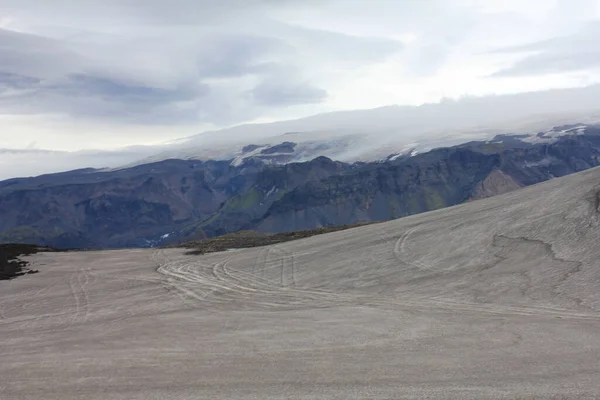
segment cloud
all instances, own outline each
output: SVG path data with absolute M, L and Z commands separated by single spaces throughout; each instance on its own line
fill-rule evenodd
M 31 149 L 6 149 L 0 148 L 0 180 L 18 177 L 36 176 L 42 174 L 59 172 L 82 168 L 100 168 L 115 167 L 133 162 L 154 153 L 156 148 L 137 146 L 111 151 L 92 150 L 75 152 L 55 151 Z
M 0 144 L 7 147 L 24 147 L 35 141 L 41 149 L 75 150 L 83 148 L 113 148 L 136 144 L 153 144 L 237 124 L 299 118 L 328 111 L 378 107 L 393 104 L 415 105 L 468 95 L 482 96 L 578 86 L 600 82 L 600 52 L 595 49 L 600 36 L 598 0 L 400 0 L 221 0 L 0 0 Z
M 50 8 L 46 2 L 30 0 L 16 1 L 7 0 L 0 7 L 14 18 L 13 30 L 0 28 L 0 115 L 58 113 L 76 119 L 142 124 L 207 124 L 228 125 L 257 118 L 275 108 L 315 104 L 325 100 L 326 92 L 313 77 L 314 70 L 362 65 L 379 62 L 402 48 L 397 40 L 357 36 L 306 28 L 276 21 L 268 17 L 268 10 L 296 3 L 292 1 L 276 2 L 265 0 L 230 0 L 225 2 L 180 0 L 175 7 L 167 1 L 149 0 L 142 3 L 135 1 L 55 1 Z M 38 21 L 52 21 L 59 26 L 44 28 Z M 66 20 L 59 10 L 72 17 Z
M 292 45 L 296 47 L 299 53 L 316 57 L 322 62 L 333 62 L 339 65 L 353 66 L 382 61 L 391 55 L 401 51 L 404 47 L 401 41 L 394 39 L 352 35 L 343 33 L 327 31 L 323 29 L 308 28 L 296 25 L 280 23 L 269 21 L 267 27 L 282 36 Z
M 32 77 L 15 74 L 7 72 L 0 72 L 0 95 L 4 92 L 11 90 L 24 90 L 29 89 L 36 86 L 40 84 L 40 79 Z
M 226 0 L 222 1 L 204 0 L 179 0 L 175 2 L 166 0 L 87 0 L 83 2 L 79 0 L 54 0 L 50 2 L 43 0 L 3 0 L 0 9 L 6 15 L 17 15 L 17 17 L 25 17 L 29 20 L 36 19 L 41 19 L 46 21 L 53 20 L 59 25 L 73 25 L 79 23 L 70 19 L 73 14 L 82 18 L 79 22 L 85 26 L 110 24 L 117 25 L 124 23 L 148 26 L 182 24 L 196 24 L 200 22 L 208 22 L 239 13 L 255 13 L 273 3 L 267 0 Z
M 210 93 L 208 85 L 197 84 L 171 89 L 166 89 L 140 85 L 135 83 L 121 82 L 113 79 L 82 74 L 72 74 L 60 80 L 50 82 L 31 77 L 9 74 L 0 74 L 0 97 L 0 109 L 6 114 L 34 114 L 40 112 L 53 112 L 67 114 L 77 117 L 107 118 L 114 120 L 143 122 L 147 123 L 171 121 L 177 123 L 183 120 L 195 120 L 194 110 L 187 110 L 181 106 L 182 103 L 194 101 Z
M 109 166 L 117 166 L 131 162 L 144 156 L 143 152 L 135 154 L 127 151 L 111 152 L 98 151 L 80 152 L 65 152 L 42 150 L 24 150 L 0 149 L 0 180 L 18 177 L 22 177 L 35 176 L 48 173 L 59 172 L 82 168 L 103 168 Z
M 69 66 L 79 65 L 81 56 L 72 51 L 65 45 L 59 41 L 49 38 L 36 35 L 12 31 L 0 28 L 0 73 L 5 74 L 19 74 L 25 76 L 29 75 L 38 78 L 51 78 L 60 76 L 69 70 Z
M 249 92 L 254 101 L 263 105 L 278 107 L 298 104 L 319 103 L 323 101 L 327 96 L 327 92 L 324 90 L 306 83 L 301 83 L 295 84 L 287 82 L 271 82 L 267 81 L 260 84 Z
M 268 74 L 273 65 L 274 56 L 290 50 L 280 39 L 256 35 L 226 35 L 211 37 L 207 44 L 199 48 L 195 57 L 197 61 L 198 76 L 204 78 L 233 78 L 256 74 Z
M 0 38 L 8 39 L 0 52 L 4 62 L 0 66 L 0 114 L 64 113 L 76 118 L 91 118 L 125 122 L 173 124 L 204 122 L 233 123 L 261 113 L 258 108 L 265 103 L 248 104 L 243 108 L 256 110 L 227 118 L 221 109 L 212 109 L 212 105 L 235 102 L 234 97 L 242 98 L 245 84 L 252 86 L 253 82 L 239 82 L 238 92 L 218 89 L 228 85 L 204 83 L 216 79 L 227 79 L 231 82 L 251 76 L 268 78 L 273 73 L 280 75 L 289 67 L 269 60 L 277 55 L 284 46 L 276 39 L 254 36 L 213 36 L 207 45 L 190 46 L 186 51 L 194 66 L 186 73 L 177 74 L 175 79 L 161 79 L 161 70 L 151 67 L 137 77 L 133 70 L 145 68 L 138 66 L 138 59 L 151 59 L 155 56 L 134 51 L 120 61 L 125 65 L 112 67 L 91 61 L 84 55 L 71 57 L 61 70 L 57 67 L 51 75 L 44 68 L 49 65 L 62 66 L 58 60 L 64 59 L 64 49 L 59 46 L 46 46 L 48 42 L 56 44 L 53 40 L 11 32 Z M 12 71 L 25 71 L 31 75 L 16 74 Z M 299 104 L 299 98 L 288 104 Z M 156 56 L 161 57 L 159 47 Z M 25 50 L 19 46 L 26 44 Z
M 34 149 L 12 149 L 0 148 L 0 155 L 19 155 L 24 154 L 24 155 L 47 154 L 63 154 L 66 152 L 60 152 L 48 150 L 38 149 L 40 150 Z
M 585 71 L 590 69 L 594 69 L 600 66 L 600 51 L 592 50 L 589 52 L 579 52 L 569 51 L 565 49 L 564 51 L 546 52 L 527 57 L 523 60 L 519 61 L 509 68 L 501 70 L 491 75 L 493 77 L 515 77 L 580 71 Z
M 527 76 L 568 72 L 594 70 L 600 68 L 600 51 L 596 45 L 600 39 L 600 22 L 592 22 L 582 27 L 572 34 L 532 43 L 500 49 L 495 53 L 514 54 L 525 54 L 522 58 L 509 67 L 496 72 L 492 77 L 504 77 Z

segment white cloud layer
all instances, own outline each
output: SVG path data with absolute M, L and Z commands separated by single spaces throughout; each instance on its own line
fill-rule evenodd
M 274 121 L 330 111 L 377 107 L 390 104 L 418 104 L 465 96 L 480 96 L 590 85 L 600 81 L 600 52 L 595 48 L 600 38 L 600 9 L 598 0 L 328 0 L 0 0 L 0 148 L 22 149 L 35 142 L 35 148 L 63 151 L 155 144 L 207 130 L 253 121 Z M 64 165 L 79 166 L 75 161 Z

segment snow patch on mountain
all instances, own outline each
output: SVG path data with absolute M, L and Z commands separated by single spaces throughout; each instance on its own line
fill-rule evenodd
M 569 135 L 582 135 L 586 132 L 587 125 L 581 124 L 574 125 L 569 125 L 565 126 L 555 127 L 549 130 L 535 134 L 521 140 L 525 142 L 533 144 L 544 143 L 553 143 L 557 140 L 562 136 Z

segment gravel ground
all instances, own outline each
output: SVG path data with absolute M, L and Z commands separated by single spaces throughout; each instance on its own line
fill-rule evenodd
M 600 227 L 599 212 L 600 169 L 595 169 L 496 197 L 407 218 L 265 247 L 193 256 L 180 249 L 110 251 L 36 254 L 27 258 L 40 273 L 0 283 L 0 399 L 8 399 L 368 399 L 600 399 Z

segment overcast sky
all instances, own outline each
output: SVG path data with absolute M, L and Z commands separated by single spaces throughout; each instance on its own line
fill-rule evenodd
M 369 108 L 392 104 L 419 104 L 470 95 L 477 96 L 589 85 L 600 81 L 600 9 L 598 0 L 144 0 L 0 0 L 0 149 L 25 149 L 26 154 L 47 150 L 111 149 L 122 146 L 155 144 L 207 130 L 249 122 L 260 122 L 296 118 L 326 111 Z

